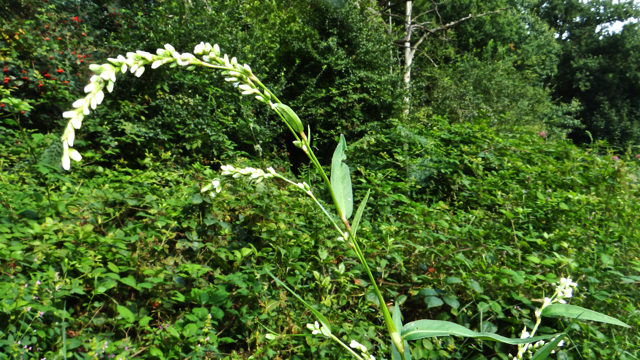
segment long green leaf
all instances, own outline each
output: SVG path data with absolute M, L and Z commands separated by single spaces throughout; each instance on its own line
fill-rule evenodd
M 370 193 L 371 190 L 369 189 L 363 200 L 361 202 L 357 210 L 352 223 L 352 229 L 354 236 L 356 236 L 359 225 L 363 212 L 366 207 L 366 206 Z
M 399 308 L 399 304 L 396 302 L 394 310 L 392 316 L 392 318 L 394 325 L 398 331 L 403 328 L 401 312 Z M 402 357 L 400 353 L 393 342 L 391 342 L 392 354 L 392 360 L 402 360 Z M 411 360 L 411 354 L 409 345 L 407 340 L 403 340 L 404 344 L 404 360 Z
M 401 335 L 404 340 L 415 340 L 425 338 L 440 336 L 457 336 L 475 338 L 486 340 L 497 341 L 513 345 L 528 343 L 551 338 L 553 335 L 538 336 L 532 338 L 522 339 L 508 338 L 491 333 L 483 333 L 475 332 L 463 326 L 451 322 L 432 320 L 419 320 L 407 324 L 403 326 Z
M 566 304 L 553 304 L 544 308 L 541 314 L 542 316 L 551 317 L 563 317 L 576 318 L 580 315 L 580 320 L 587 320 L 611 324 L 631 328 L 629 325 L 619 320 L 592 310 L 586 309 L 578 306 Z
M 300 133 L 304 130 L 302 123 L 297 114 L 288 106 L 280 103 L 276 103 L 273 108 L 280 113 L 295 132 Z
M 331 177 L 331 184 L 339 211 L 344 215 L 345 219 L 347 219 L 351 217 L 353 210 L 353 206 L 352 185 L 350 176 L 349 167 L 342 161 L 346 159 L 345 151 L 346 149 L 346 141 L 343 134 L 341 135 L 339 143 L 334 152 L 332 160 Z
M 279 285 L 283 287 L 287 290 L 298 300 L 308 309 L 312 312 L 321 323 L 330 331 L 331 328 L 328 319 L 306 302 L 298 295 L 284 283 L 276 277 L 265 267 L 264 268 L 268 275 L 270 275 Z

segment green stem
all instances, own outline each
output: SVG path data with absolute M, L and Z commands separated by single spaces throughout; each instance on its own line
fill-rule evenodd
M 364 360 L 362 357 L 355 353 L 352 349 L 342 342 L 342 341 L 332 334 L 331 333 L 331 338 L 335 341 L 337 342 L 346 349 L 353 355 L 360 360 Z

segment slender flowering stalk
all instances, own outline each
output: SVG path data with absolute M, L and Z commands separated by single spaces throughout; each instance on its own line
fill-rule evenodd
M 99 106 L 105 98 L 104 89 L 111 92 L 117 79 L 117 75 L 128 71 L 138 77 L 144 73 L 145 67 L 150 65 L 153 70 L 168 63 L 172 67 L 181 66 L 193 71 L 198 66 L 221 70 L 226 82 L 230 82 L 245 96 L 252 96 L 275 111 L 296 138 L 294 144 L 303 150 L 319 173 L 325 184 L 334 203 L 337 216 L 343 223 L 343 229 L 338 225 L 312 193 L 308 184 L 293 182 L 276 173 L 273 169 L 264 170 L 251 168 L 237 169 L 230 165 L 223 167 L 222 176 L 230 176 L 234 178 L 247 177 L 252 181 L 258 182 L 271 177 L 278 177 L 298 187 L 312 198 L 330 220 L 340 235 L 338 239 L 347 240 L 367 273 L 380 304 L 386 304 L 378 287 L 345 213 L 339 202 L 331 182 L 311 148 L 311 133 L 305 134 L 303 125 L 293 110 L 284 104 L 254 76 L 250 67 L 246 64 L 240 64 L 235 57 L 230 59 L 225 53 L 222 57 L 218 46 L 200 42 L 194 49 L 194 54 L 177 52 L 171 45 L 167 44 L 153 54 L 142 51 L 132 52 L 108 59 L 109 63 L 100 65 L 94 64 L 89 67 L 95 73 L 84 90 L 87 95 L 73 103 L 74 110 L 64 112 L 63 117 L 70 119 L 61 138 L 63 145 L 62 167 L 66 170 L 70 169 L 70 159 L 80 161 L 83 157 L 73 148 L 75 137 L 75 130 L 81 129 L 83 119 Z M 404 345 L 386 306 L 381 306 L 380 310 L 384 318 L 391 340 L 404 360 Z M 214 179 L 201 190 L 215 197 L 222 189 L 221 179 Z M 337 341 L 357 358 L 362 360 L 373 357 L 364 353 L 362 358 L 327 330 L 331 338 Z
M 570 277 L 568 278 L 561 278 L 556 286 L 556 290 L 551 298 L 547 297 L 544 298 L 542 307 L 535 310 L 536 322 L 530 334 L 525 327 L 523 330 L 521 335 L 521 339 L 526 339 L 534 336 L 541 322 L 542 312 L 548 306 L 555 303 L 566 304 L 566 299 L 572 297 L 574 288 L 577 288 L 578 284 L 572 281 Z M 531 351 L 536 349 L 544 344 L 544 341 L 537 341 L 539 342 L 518 345 L 518 352 L 515 358 L 519 360 L 524 359 L 525 356 L 531 357 L 533 355 Z M 557 346 L 563 346 L 564 341 L 561 341 Z M 511 354 L 509 358 L 513 358 Z

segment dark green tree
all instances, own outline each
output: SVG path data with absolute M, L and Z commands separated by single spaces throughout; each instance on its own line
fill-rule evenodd
M 590 141 L 587 130 L 597 139 L 604 139 L 617 146 L 623 146 L 640 143 L 640 73 L 638 73 L 640 34 L 637 24 L 627 24 L 621 32 L 610 32 L 610 26 L 616 22 L 628 20 L 640 14 L 640 8 L 632 1 L 597 0 L 585 2 L 578 0 L 562 1 L 539 1 L 537 8 L 540 17 L 553 28 L 557 36 L 556 40 L 561 47 L 561 53 L 558 64 L 558 72 L 551 80 L 554 90 L 554 97 L 566 103 L 576 99 L 584 106 L 578 115 L 586 128 L 574 130 L 569 136 L 575 141 L 581 143 Z

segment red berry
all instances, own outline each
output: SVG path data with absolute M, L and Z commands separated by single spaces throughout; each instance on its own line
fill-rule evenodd
M 21 114 L 24 114 L 25 112 L 26 111 L 21 111 Z
M 53 59 L 53 56 L 52 56 L 48 59 Z
M 5 107 L 5 104 L 4 103 L 0 103 L 0 107 Z
M 52 80 L 57 80 L 57 78 L 52 78 Z
M 49 41 L 49 40 L 48 36 L 46 39 L 45 37 L 45 41 Z
M 22 77 L 23 80 L 28 80 L 28 77 Z
M 56 71 L 59 73 L 61 73 L 65 70 L 61 69 L 58 69 Z
M 49 78 L 50 76 L 50 74 L 45 74 L 44 77 Z
M 23 73 L 27 73 L 27 71 L 23 70 L 22 71 Z
M 62 38 L 60 37 L 58 37 L 57 40 L 62 40 Z
M 48 25 L 44 27 L 47 29 L 50 27 Z
M 4 68 L 3 70 L 4 72 L 8 72 L 8 68 Z
M 82 36 L 86 36 L 86 35 L 83 31 Z

